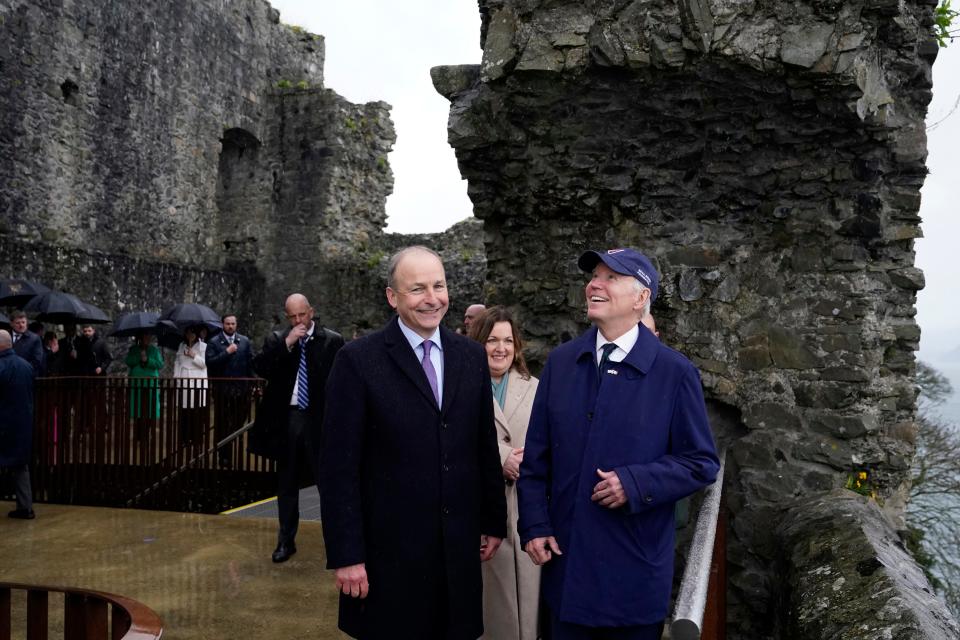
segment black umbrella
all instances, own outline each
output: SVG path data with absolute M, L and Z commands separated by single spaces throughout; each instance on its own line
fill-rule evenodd
M 207 338 L 220 332 L 223 329 L 209 324 L 187 325 L 181 330 L 174 322 L 169 320 L 158 320 L 156 326 L 159 345 L 165 348 L 176 350 L 184 339 L 184 331 L 190 327 L 194 327 L 198 329 L 201 327 L 206 327 L 208 331 Z
M 76 324 L 90 312 L 87 305 L 74 295 L 58 291 L 50 291 L 34 296 L 24 307 L 25 312 L 37 314 L 36 319 L 47 322 Z
M 0 279 L 0 305 L 5 305 L 19 307 L 24 305 L 37 295 L 50 291 L 49 287 L 29 280 L 12 278 L 14 279 Z
M 168 321 L 177 327 L 180 333 L 185 329 L 192 326 L 206 326 L 210 334 L 218 333 L 222 328 L 220 317 L 215 311 L 205 305 L 193 303 L 181 303 L 169 308 L 161 313 L 160 320 Z
M 108 335 L 115 337 L 134 337 L 142 333 L 147 332 L 151 333 L 156 332 L 157 324 L 160 314 L 156 312 L 132 312 L 120 316 L 116 321 L 112 330 Z
M 10 327 L 10 322 L 8 317 L 0 311 L 0 328 L 4 328 L 9 329 Z
M 85 314 L 81 317 L 77 318 L 78 323 L 95 324 L 106 324 L 111 322 L 109 316 L 101 309 L 89 303 L 82 303 L 86 310 Z

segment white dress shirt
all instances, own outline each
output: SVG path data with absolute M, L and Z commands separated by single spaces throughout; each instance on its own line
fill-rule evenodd
M 443 381 L 444 377 L 443 368 L 443 349 L 440 337 L 439 326 L 429 338 L 425 339 L 404 324 L 402 319 L 398 318 L 399 326 L 404 336 L 405 336 L 416 355 L 418 363 L 422 363 L 424 351 L 423 343 L 429 339 L 433 344 L 430 355 L 430 359 L 437 374 L 438 392 L 440 406 L 442 406 L 443 392 Z

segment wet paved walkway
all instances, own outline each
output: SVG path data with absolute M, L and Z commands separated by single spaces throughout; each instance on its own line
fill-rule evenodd
M 232 638 L 285 638 L 308 637 L 314 640 L 347 638 L 336 628 L 337 598 L 331 573 L 324 569 L 325 559 L 320 522 L 301 520 L 297 554 L 286 563 L 275 565 L 269 559 L 276 542 L 276 517 L 240 517 L 219 516 L 127 509 L 114 509 L 36 504 L 37 520 L 21 521 L 4 517 L 15 505 L 0 501 L 0 581 L 88 588 L 120 594 L 139 600 L 156 611 L 164 622 L 164 640 L 228 640 Z M 51 598 L 51 632 L 63 624 Z

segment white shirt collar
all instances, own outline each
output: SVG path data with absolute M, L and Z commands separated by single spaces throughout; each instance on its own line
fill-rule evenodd
M 639 325 L 634 325 L 631 329 L 614 340 L 610 341 L 605 338 L 600 330 L 597 331 L 596 344 L 595 350 L 599 357 L 600 350 L 604 344 L 613 343 L 618 347 L 610 354 L 610 360 L 617 362 L 622 361 L 634 346 L 639 336 Z
M 428 338 L 424 338 L 408 327 L 398 315 L 398 323 L 402 333 L 414 350 L 427 340 L 431 340 L 436 347 L 443 351 L 440 335 L 439 326 L 435 329 L 433 334 Z

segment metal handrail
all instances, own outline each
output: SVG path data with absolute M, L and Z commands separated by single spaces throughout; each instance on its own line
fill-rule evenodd
M 127 597 L 93 590 L 63 587 L 0 582 L 0 640 L 10 638 L 11 590 L 27 591 L 27 638 L 47 638 L 48 593 L 58 592 L 64 594 L 65 638 L 74 640 L 161 640 L 163 633 L 163 627 L 160 617 L 148 606 Z M 109 615 L 108 606 L 112 609 L 112 616 Z
M 700 640 L 712 567 L 714 545 L 717 533 L 717 524 L 720 513 L 726 451 L 720 453 L 720 466 L 715 482 L 706 489 L 703 502 L 699 511 L 694 535 L 675 606 L 674 614 L 670 629 L 671 640 Z

